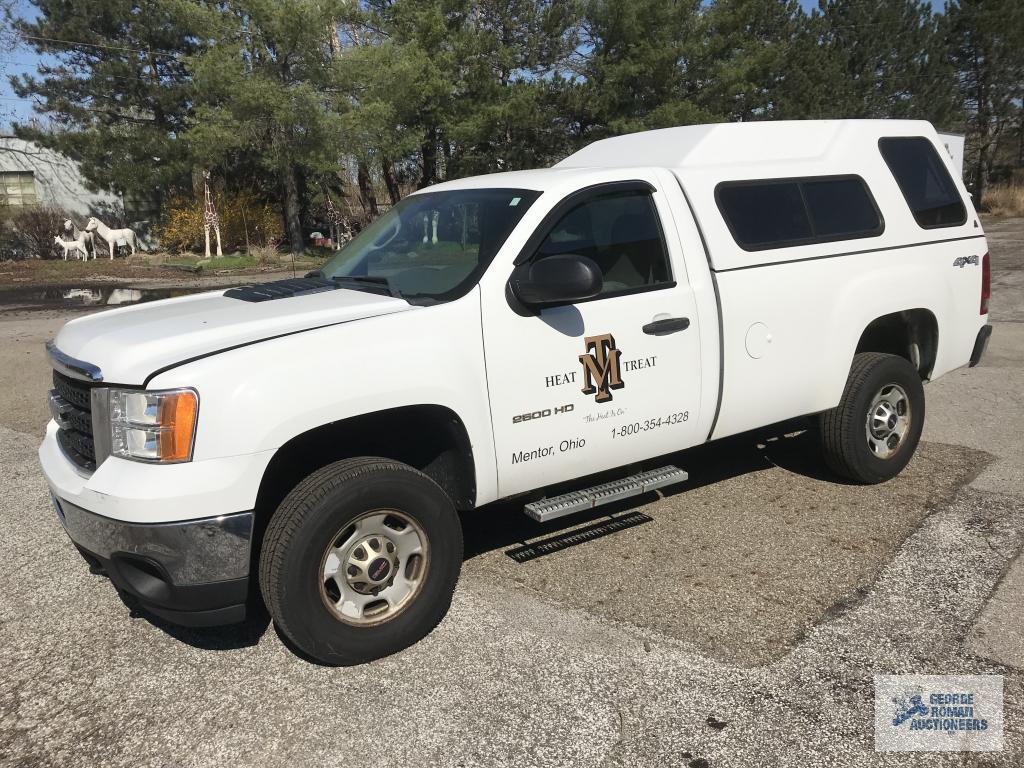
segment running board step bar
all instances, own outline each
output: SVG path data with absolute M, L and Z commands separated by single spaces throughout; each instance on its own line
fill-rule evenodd
M 523 510 L 527 515 L 538 522 L 544 522 L 580 511 L 634 496 L 641 495 L 662 487 L 682 482 L 688 479 L 688 472 L 670 465 L 656 469 L 636 474 L 611 482 L 526 504 Z

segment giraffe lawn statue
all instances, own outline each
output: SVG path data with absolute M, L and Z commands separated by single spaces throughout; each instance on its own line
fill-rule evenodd
M 437 209 L 429 212 L 424 216 L 423 227 L 424 234 L 422 240 L 422 244 L 431 244 L 436 245 L 438 242 L 438 225 L 440 213 Z M 430 232 L 432 225 L 432 234 Z
M 330 235 L 333 245 L 333 250 L 340 250 L 345 221 L 343 214 L 334 204 L 326 187 L 324 188 L 325 200 L 325 215 L 328 221 L 330 231 Z
M 213 204 L 212 198 L 209 186 L 210 172 L 204 170 L 204 194 L 205 198 L 204 217 L 205 257 L 210 259 L 210 230 L 213 229 L 216 237 L 216 256 L 221 258 L 222 254 L 221 237 L 219 225 L 219 217 Z

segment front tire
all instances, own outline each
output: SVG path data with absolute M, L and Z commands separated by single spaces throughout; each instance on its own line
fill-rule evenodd
M 357 665 L 404 649 L 430 633 L 448 611 L 462 562 L 462 533 L 459 519 L 447 494 L 429 478 L 407 465 L 381 458 L 360 458 L 338 461 L 313 473 L 288 494 L 269 523 L 261 550 L 259 579 L 264 600 L 278 628 L 296 647 L 316 661 L 330 665 Z
M 836 473 L 859 483 L 877 484 L 895 477 L 910 461 L 918 444 L 925 419 L 925 400 L 922 382 L 916 368 L 904 358 L 894 355 L 870 352 L 855 355 L 840 404 L 822 414 L 820 427 L 823 453 L 827 464 Z

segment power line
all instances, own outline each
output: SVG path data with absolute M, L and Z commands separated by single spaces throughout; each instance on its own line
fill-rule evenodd
M 44 83 L 69 77 L 72 82 L 83 84 L 93 81 L 100 82 L 107 80 L 116 80 L 134 82 L 146 82 L 150 83 L 155 82 L 151 74 L 122 75 L 112 74 L 91 70 L 86 74 L 59 71 L 43 73 L 37 68 L 37 72 L 16 73 L 26 75 L 41 75 Z M 155 81 L 164 84 L 170 82 L 182 82 L 182 78 L 164 74 L 160 74 Z
M 22 34 L 22 39 L 74 46 L 78 46 L 138 53 L 176 59 L 181 59 L 180 54 L 168 53 L 130 47 L 65 40 L 41 36 Z

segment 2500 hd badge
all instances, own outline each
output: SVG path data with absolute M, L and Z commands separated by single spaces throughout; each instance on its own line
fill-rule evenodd
M 516 415 L 512 417 L 512 423 L 516 424 L 539 419 L 554 415 L 572 412 L 574 409 L 574 404 L 570 403 L 564 405 L 523 414 Z

